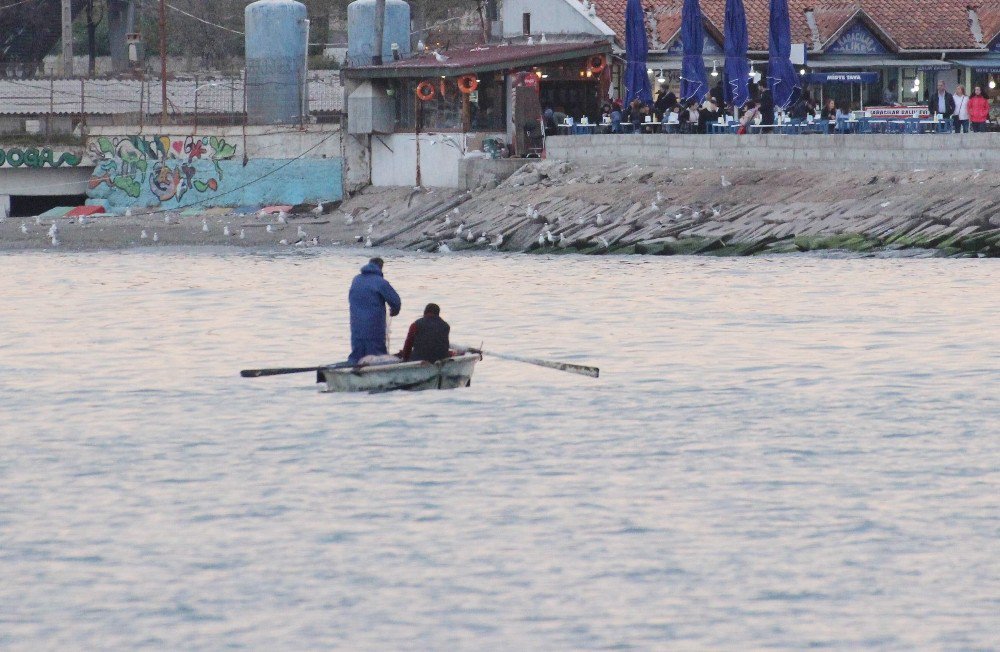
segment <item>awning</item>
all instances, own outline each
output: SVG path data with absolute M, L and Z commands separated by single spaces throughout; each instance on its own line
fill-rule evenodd
M 836 72 L 834 73 L 812 73 L 804 76 L 805 82 L 822 84 L 831 83 L 844 83 L 848 84 L 863 83 L 875 83 L 879 81 L 880 74 L 876 72 Z
M 955 67 L 952 62 L 935 59 L 901 59 L 896 57 L 876 56 L 838 56 L 821 59 L 810 59 L 806 67 L 819 70 L 842 69 L 850 69 L 855 68 L 866 69 L 886 67 L 898 67 L 917 68 L 923 71 L 946 70 Z
M 974 59 L 956 59 L 951 61 L 958 66 L 972 68 L 975 72 L 986 73 L 992 73 L 996 74 L 1000 73 L 1000 56 L 991 55 L 982 58 Z

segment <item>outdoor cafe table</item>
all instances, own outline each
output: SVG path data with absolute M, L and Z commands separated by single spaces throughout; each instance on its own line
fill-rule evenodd
M 593 123 L 589 124 L 575 123 L 571 125 L 558 125 L 561 135 L 585 135 L 595 133 L 596 129 L 599 125 Z
M 661 125 L 661 122 L 657 121 L 652 121 L 648 122 L 644 122 L 640 124 L 644 133 L 656 133 Z
M 738 128 L 738 123 L 719 124 L 718 122 L 713 122 L 709 124 L 711 134 L 722 134 L 731 133 L 735 134 Z

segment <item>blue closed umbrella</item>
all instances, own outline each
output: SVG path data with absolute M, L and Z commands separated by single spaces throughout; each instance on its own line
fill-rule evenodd
M 652 103 L 652 96 L 650 80 L 647 71 L 648 43 L 644 11 L 640 0 L 628 0 L 626 11 L 625 40 L 626 49 L 625 94 L 624 101 L 626 105 L 636 98 L 648 105 Z
M 704 30 L 701 11 L 698 0 L 685 0 L 682 12 L 681 37 L 683 45 L 683 53 L 681 77 L 681 99 L 684 103 L 693 98 L 701 103 L 708 93 L 709 89 L 703 56 L 704 40 Z
M 800 80 L 790 60 L 791 48 L 791 34 L 787 0 L 770 0 L 769 48 L 768 83 L 775 106 L 786 109 L 798 100 L 801 92 Z
M 725 61 L 725 73 L 727 82 L 725 86 L 725 101 L 737 107 L 743 107 L 749 100 L 749 90 L 748 85 L 750 74 L 750 69 L 747 53 L 749 46 L 749 37 L 743 0 L 727 0 L 725 12 L 725 31 L 724 35 Z

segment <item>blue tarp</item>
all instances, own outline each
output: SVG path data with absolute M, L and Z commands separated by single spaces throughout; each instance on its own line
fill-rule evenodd
M 694 99 L 701 103 L 708 93 L 709 89 L 703 56 L 704 42 L 704 31 L 702 15 L 698 0 L 685 0 L 682 11 L 681 38 L 683 44 L 684 54 L 682 60 L 681 83 L 681 95 L 680 99 L 684 102 Z
M 775 106 L 785 110 L 797 101 L 801 93 L 801 81 L 790 60 L 791 48 L 791 33 L 787 0 L 770 0 L 769 46 L 768 83 Z
M 652 104 L 651 84 L 647 70 L 648 44 L 645 22 L 644 11 L 640 0 L 628 0 L 625 17 L 626 65 L 624 85 L 625 89 L 624 101 L 627 106 L 633 99 L 638 98 L 647 105 Z
M 845 83 L 849 84 L 862 83 L 874 83 L 879 81 L 880 75 L 876 72 L 835 72 L 833 73 L 813 73 L 805 75 L 805 81 L 809 83 L 817 83 L 821 84 L 834 83 Z
M 726 102 L 738 107 L 744 106 L 749 99 L 749 92 L 748 85 L 750 73 L 750 68 L 747 56 L 749 41 L 745 10 L 743 0 L 727 0 L 725 12 L 725 75 L 726 79 L 725 90 L 725 98 Z

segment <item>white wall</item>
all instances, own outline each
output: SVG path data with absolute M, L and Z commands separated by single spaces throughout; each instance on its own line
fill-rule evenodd
M 42 196 L 83 195 L 87 193 L 90 178 L 94 168 L 92 164 L 82 164 L 78 167 L 42 168 L 3 168 L 0 172 L 0 196 Z
M 522 34 L 522 17 L 524 13 L 531 13 L 531 33 L 536 34 L 592 34 L 598 36 L 614 36 L 614 32 L 605 23 L 595 16 L 591 16 L 589 12 L 579 0 L 504 0 L 501 14 L 503 22 L 505 37 L 514 37 Z
M 412 133 L 400 133 L 385 136 L 373 135 L 371 139 L 372 186 L 416 186 L 416 135 Z M 466 151 L 466 140 L 463 134 L 441 134 L 428 133 L 420 135 L 420 152 L 421 186 L 457 188 L 464 187 L 458 166 Z

